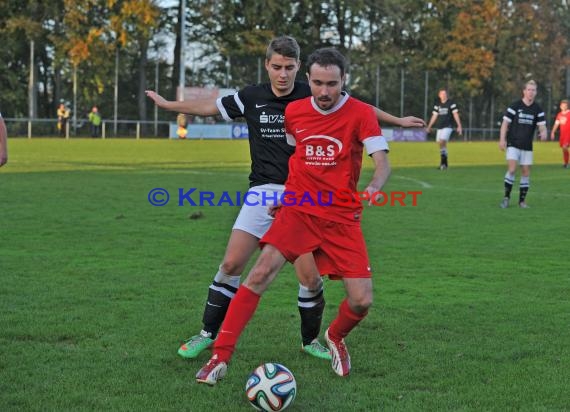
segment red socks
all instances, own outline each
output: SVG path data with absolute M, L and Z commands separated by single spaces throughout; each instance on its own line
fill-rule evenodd
M 567 150 L 563 150 L 564 162 L 565 166 L 566 165 L 569 163 L 570 157 L 570 152 Z
M 238 290 L 230 305 L 224 321 L 221 326 L 214 344 L 213 350 L 213 354 L 218 355 L 218 359 L 224 362 L 228 363 L 232 356 L 239 338 L 242 332 L 255 312 L 261 297 L 242 284 Z M 335 341 L 339 341 L 348 335 L 353 328 L 357 326 L 360 321 L 366 317 L 368 311 L 360 314 L 354 312 L 350 309 L 347 299 L 344 299 L 339 308 L 338 314 L 329 327 L 329 337 Z
M 353 328 L 357 326 L 360 321 L 367 315 L 368 310 L 361 314 L 353 312 L 349 306 L 347 299 L 344 299 L 339 308 L 338 314 L 329 327 L 328 332 L 329 337 L 334 341 L 339 341 L 348 335 Z
M 255 312 L 261 296 L 255 293 L 245 286 L 241 285 L 229 306 L 228 311 L 219 331 L 213 347 L 213 354 L 217 354 L 219 359 L 224 362 L 228 363 L 231 358 L 240 335 Z

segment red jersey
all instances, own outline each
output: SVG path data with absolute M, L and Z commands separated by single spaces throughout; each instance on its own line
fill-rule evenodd
M 285 186 L 284 206 L 295 208 L 299 211 L 341 223 L 359 224 L 363 203 L 352 195 L 356 193 L 361 167 L 363 150 L 365 146 L 369 155 L 377 151 L 384 150 L 388 151 L 388 144 L 383 136 L 374 111 L 371 106 L 351 97 L 343 92 L 336 106 L 326 111 L 320 109 L 311 97 L 289 103 L 285 111 L 285 127 L 288 142 L 296 146 L 295 152 L 289 160 L 289 174 Z
M 566 141 L 570 140 L 570 109 L 565 112 L 559 112 L 556 117 L 555 122 L 559 125 L 560 135 L 560 141 Z

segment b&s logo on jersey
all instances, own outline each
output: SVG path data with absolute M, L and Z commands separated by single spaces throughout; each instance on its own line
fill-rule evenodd
M 259 122 L 263 124 L 272 124 L 276 123 L 283 124 L 284 122 L 284 116 L 283 114 L 275 115 L 267 115 L 269 114 L 262 113 L 259 118 Z
M 335 160 L 342 150 L 343 146 L 342 142 L 336 138 L 324 135 L 308 136 L 300 141 L 305 144 L 305 164 L 313 166 L 334 166 L 338 163 Z

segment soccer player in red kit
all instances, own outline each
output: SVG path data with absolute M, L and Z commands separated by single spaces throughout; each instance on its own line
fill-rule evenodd
M 284 128 L 284 110 L 290 102 L 311 96 L 311 89 L 307 83 L 295 80 L 300 66 L 300 48 L 296 40 L 289 36 L 280 36 L 271 40 L 266 52 L 265 65 L 270 82 L 247 86 L 230 96 L 174 101 L 169 101 L 152 91 L 145 92 L 159 107 L 179 113 L 203 116 L 221 115 L 227 121 L 238 118 L 244 118 L 248 127 L 251 162 L 251 172 L 249 176 L 249 187 L 256 196 L 253 202 L 243 204 L 231 232 L 223 259 L 209 287 L 202 318 L 202 330 L 188 339 L 178 350 L 178 354 L 185 358 L 195 358 L 203 351 L 210 347 L 216 338 L 229 306 L 240 284 L 242 272 L 257 249 L 259 242 L 275 219 L 267 213 L 267 203 L 264 199 L 281 196 L 288 173 L 288 162 L 295 148 L 287 144 Z M 330 351 L 318 341 L 325 302 L 321 280 L 312 255 L 308 255 L 294 262 L 300 281 L 298 299 L 298 307 L 301 319 L 302 351 L 316 357 L 331 360 Z M 400 127 L 424 127 L 425 123 L 419 118 L 411 116 L 399 118 L 373 107 L 378 121 L 393 124 Z
M 281 208 L 277 211 L 274 223 L 260 241 L 262 252 L 232 301 L 213 348 L 213 356 L 196 375 L 197 382 L 213 385 L 224 376 L 240 335 L 257 308 L 261 296 L 286 262 L 293 262 L 301 255 L 312 252 L 320 273 L 343 281 L 347 296 L 340 305 L 337 317 L 332 322 L 324 335 L 332 355 L 332 368 L 341 377 L 350 373 L 350 358 L 344 339 L 367 314 L 372 301 L 372 287 L 371 270 L 360 223 L 362 210 L 360 199 L 340 200 L 333 194 L 340 188 L 356 193 L 364 147 L 375 164 L 375 171 L 365 191 L 370 198 L 382 189 L 390 174 L 390 168 L 387 157 L 388 145 L 382 134 L 373 110 L 370 106 L 351 97 L 342 91 L 346 75 L 346 60 L 334 47 L 316 50 L 307 60 L 308 76 L 312 97 L 289 103 L 285 111 L 285 125 L 288 142 L 297 146 L 289 162 L 289 175 L 285 184 L 286 197 Z
M 559 144 L 562 149 L 563 153 L 563 158 L 564 162 L 563 167 L 568 168 L 570 157 L 569 146 L 570 148 L 570 111 L 568 107 L 568 100 L 562 100 L 560 103 L 560 112 L 557 114 L 554 125 L 551 132 L 551 140 L 554 140 L 556 130 L 560 127 L 560 133 Z

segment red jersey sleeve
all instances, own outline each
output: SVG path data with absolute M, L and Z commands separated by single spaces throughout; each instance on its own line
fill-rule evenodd
M 296 146 L 296 140 L 291 127 L 291 121 L 287 121 L 290 119 L 291 115 L 291 111 L 290 107 L 293 106 L 295 102 L 291 102 L 285 109 L 284 115 L 285 114 L 284 124 L 286 139 L 287 143 L 292 146 Z

